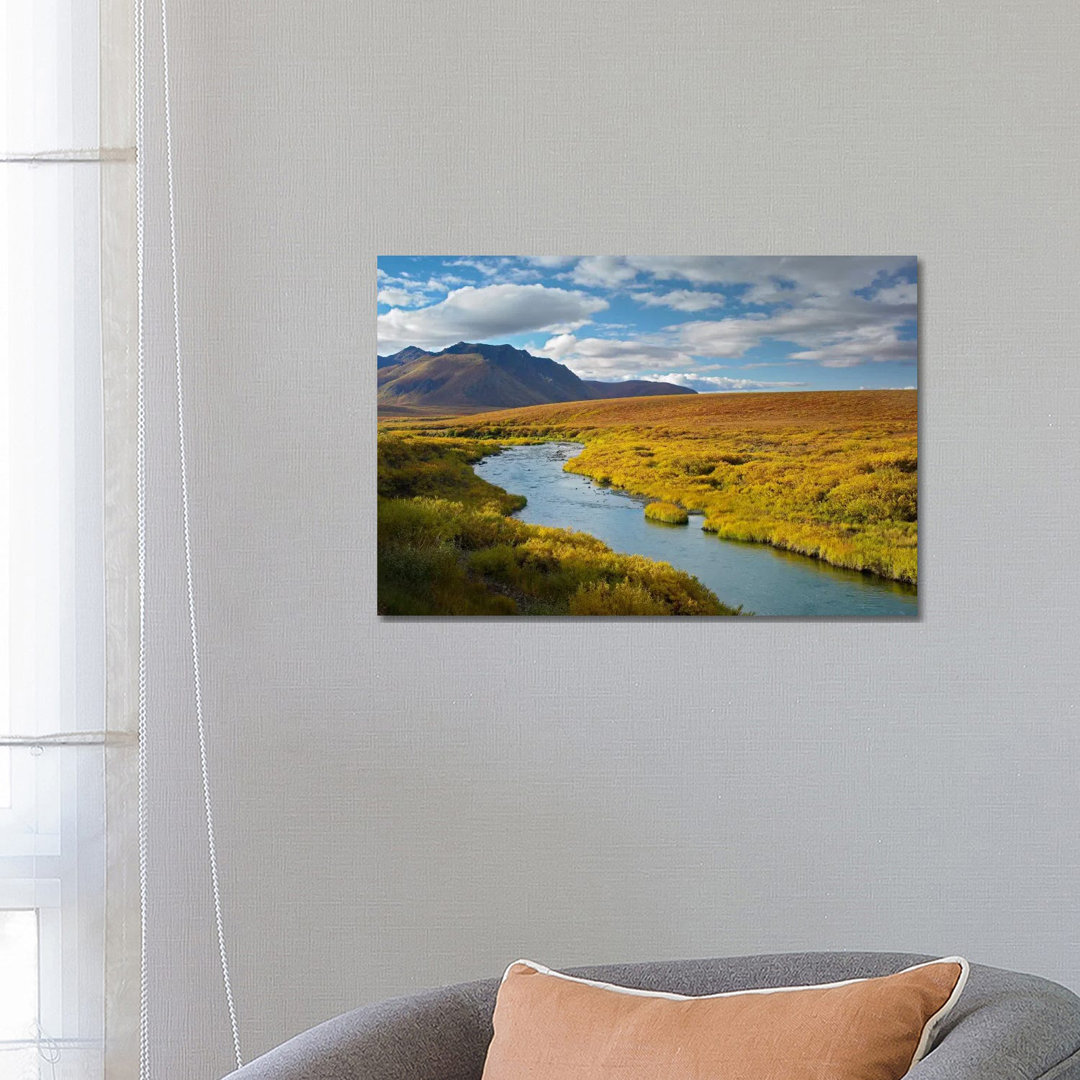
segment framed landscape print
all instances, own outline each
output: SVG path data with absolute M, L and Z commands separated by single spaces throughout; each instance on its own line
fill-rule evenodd
M 917 260 L 906 256 L 723 257 L 725 256 L 387 256 L 378 258 L 378 608 L 386 616 L 690 616 L 910 617 L 918 614 Z

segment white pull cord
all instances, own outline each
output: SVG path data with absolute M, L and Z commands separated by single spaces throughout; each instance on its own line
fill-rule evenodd
M 137 441 L 139 620 L 139 707 L 138 790 L 139 869 L 141 929 L 140 992 L 140 1080 L 151 1080 L 148 1002 L 147 937 L 147 789 L 146 734 L 147 723 L 145 601 L 146 482 L 144 274 L 145 233 L 145 0 L 135 0 L 136 239 L 138 291 L 138 400 Z M 170 92 L 167 0 L 161 0 L 161 29 L 164 113 L 177 411 L 177 428 L 185 566 L 192 661 L 194 701 L 216 934 L 235 1059 L 238 1069 L 243 1063 L 226 947 L 220 892 L 202 694 L 189 515 L 184 406 Z
M 167 179 L 177 412 L 177 425 L 185 564 L 193 675 L 193 685 L 210 870 L 215 921 L 221 968 L 235 1058 L 238 1069 L 243 1065 L 236 1014 L 229 970 L 220 894 L 210 782 L 207 758 L 199 656 L 198 634 L 193 582 L 192 551 L 190 536 L 180 318 L 170 90 L 167 0 L 160 0 L 163 65 L 164 113 Z
M 137 829 L 140 929 L 139 1080 L 151 1080 L 151 1065 L 149 1043 L 149 989 L 147 945 L 148 901 L 147 715 L 147 657 L 145 607 L 146 563 L 146 491 L 144 253 L 145 190 L 144 185 L 145 147 L 144 116 L 145 90 L 145 9 L 144 0 L 135 0 L 135 44 L 136 224 L 137 301 L 137 456 L 138 693 L 137 796 Z

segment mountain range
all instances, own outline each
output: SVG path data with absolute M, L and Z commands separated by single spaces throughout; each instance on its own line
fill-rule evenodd
M 447 409 L 466 411 L 492 410 L 569 401 L 659 395 L 692 394 L 696 391 L 670 383 L 647 380 L 612 382 L 581 379 L 565 365 L 511 346 L 460 342 L 438 352 L 430 352 L 411 345 L 389 356 L 377 356 L 379 410 L 396 411 Z

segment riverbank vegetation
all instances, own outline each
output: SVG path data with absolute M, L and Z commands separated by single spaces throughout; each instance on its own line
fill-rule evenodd
M 688 523 L 689 516 L 686 510 L 670 502 L 659 501 L 650 503 L 644 508 L 644 516 L 650 520 L 668 524 L 683 525 Z
M 915 390 L 703 395 L 581 402 L 532 407 L 436 421 L 402 421 L 397 427 L 452 438 L 482 438 L 502 442 L 566 439 L 584 442 L 584 451 L 565 468 L 638 495 L 705 514 L 704 528 L 724 538 L 767 543 L 842 566 L 909 583 L 917 583 L 917 400 Z
M 400 432 L 381 433 L 378 445 L 378 611 L 386 615 L 733 615 L 739 611 L 724 605 L 692 576 L 641 556 L 616 554 L 595 537 L 567 530 L 529 525 L 507 516 L 524 504 L 524 499 L 477 478 L 470 464 L 499 449 L 498 443 L 479 439 L 419 436 Z

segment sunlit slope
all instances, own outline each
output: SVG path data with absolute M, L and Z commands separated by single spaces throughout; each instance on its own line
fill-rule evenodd
M 765 542 L 844 566 L 910 582 L 917 582 L 917 393 L 907 390 L 753 394 L 723 394 L 559 403 L 423 423 L 424 431 L 488 438 L 574 438 L 586 447 L 566 468 L 635 493 L 705 513 L 705 527 L 726 538 Z
M 834 432 L 883 425 L 901 432 L 915 433 L 917 392 L 913 390 L 875 390 L 765 393 L 706 394 L 566 402 L 471 415 L 471 422 L 501 423 L 530 427 L 547 424 L 604 429 L 615 427 L 665 425 L 669 430 L 693 434 L 715 434 L 793 427 L 822 427 Z

